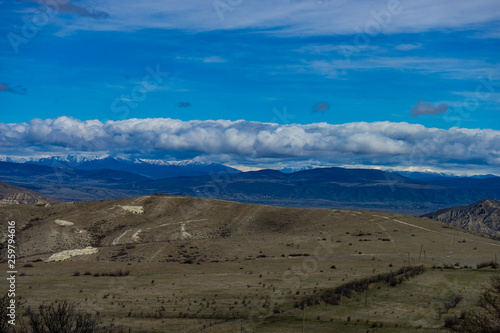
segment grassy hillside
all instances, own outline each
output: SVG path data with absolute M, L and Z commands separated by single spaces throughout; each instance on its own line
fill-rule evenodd
M 303 311 L 294 305 L 305 298 L 313 298 L 328 290 L 352 281 L 397 270 L 401 267 L 423 265 L 427 268 L 425 272 L 395 285 L 375 282 L 368 285 L 368 292 L 358 292 L 342 300 L 342 305 L 319 304 L 308 306 L 305 311 L 306 331 L 330 332 L 334 330 L 350 332 L 365 332 L 369 330 L 404 332 L 424 328 L 428 331 L 440 330 L 442 323 L 435 310 L 445 299 L 459 293 L 464 294 L 464 300 L 454 311 L 473 306 L 482 286 L 494 272 L 489 268 L 476 270 L 476 263 L 494 260 L 500 246 L 500 242 L 438 222 L 404 215 L 347 210 L 306 210 L 242 204 L 222 201 L 159 195 L 110 201 L 54 204 L 50 207 L 27 206 L 21 207 L 0 207 L 2 237 L 5 242 L 6 220 L 16 220 L 18 228 L 18 294 L 32 306 L 49 301 L 69 299 L 77 303 L 81 309 L 96 313 L 106 322 L 114 321 L 135 332 L 182 332 L 233 332 L 242 327 L 244 331 L 265 332 L 301 332 Z M 74 256 L 62 261 L 54 261 L 54 253 L 91 247 L 94 253 Z M 0 255 L 6 259 L 5 248 Z

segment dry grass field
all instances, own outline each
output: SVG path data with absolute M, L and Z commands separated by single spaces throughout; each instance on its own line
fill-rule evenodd
M 443 331 L 443 321 L 435 310 L 448 298 L 460 293 L 464 299 L 451 313 L 474 307 L 482 287 L 495 272 L 491 268 L 476 269 L 477 263 L 495 260 L 500 243 L 487 237 L 433 221 L 404 215 L 365 211 L 292 209 L 183 197 L 153 195 L 145 197 L 98 202 L 64 203 L 47 206 L 0 206 L 1 236 L 5 239 L 8 219 L 17 221 L 18 270 L 17 295 L 26 302 L 24 307 L 64 300 L 73 301 L 79 309 L 96 314 L 106 323 L 112 322 L 132 332 L 301 332 L 303 324 L 306 332 L 376 332 Z M 368 291 L 345 297 L 339 305 L 318 304 L 296 309 L 296 303 L 348 282 L 416 265 L 425 265 L 425 272 L 394 286 L 384 283 L 370 283 Z M 93 254 L 70 256 L 59 262 L 53 254 L 88 247 L 96 249 Z M 0 264 L 0 269 L 7 272 L 7 264 Z M 6 282 L 0 289 L 3 293 L 8 287 Z M 5 248 L 0 255 L 6 258 Z

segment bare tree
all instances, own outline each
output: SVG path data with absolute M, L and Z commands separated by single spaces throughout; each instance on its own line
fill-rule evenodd
M 458 319 L 457 324 L 450 327 L 454 331 L 466 333 L 500 333 L 500 275 L 491 276 L 489 287 L 482 291 L 479 301 L 480 310 L 476 311 L 463 311 Z
M 89 313 L 85 313 L 78 311 L 74 305 L 66 301 L 55 303 L 48 305 L 42 305 L 38 308 L 38 312 L 28 307 L 27 312 L 29 327 L 27 331 L 33 333 L 76 333 L 117 332 L 117 331 L 113 325 L 103 326 L 99 324 L 99 320 L 94 316 Z

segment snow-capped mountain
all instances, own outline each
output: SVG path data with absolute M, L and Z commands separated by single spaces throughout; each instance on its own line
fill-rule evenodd
M 413 171 L 388 171 L 390 172 L 401 175 L 408 178 L 417 180 L 422 181 L 433 181 L 442 180 L 461 179 L 466 178 L 481 179 L 494 178 L 498 176 L 493 174 L 472 175 L 468 176 L 464 175 L 459 175 L 451 173 L 447 173 L 430 171 L 423 171 L 419 172 Z
M 129 172 L 156 179 L 186 176 L 197 176 L 221 173 L 238 173 L 242 171 L 224 165 L 211 162 L 206 163 L 197 161 L 172 161 L 148 159 L 126 159 L 107 156 L 85 155 L 60 155 L 56 156 L 44 155 L 38 156 L 24 157 L 0 156 L 0 161 L 16 163 L 27 163 L 55 167 L 59 167 L 82 170 L 93 170 L 106 169 Z
M 284 167 L 277 170 L 283 173 L 292 173 L 300 171 L 309 170 L 313 169 L 318 168 L 317 166 L 305 165 L 301 165 L 303 166 L 293 167 Z
M 30 157 L 22 156 L 14 156 L 0 155 L 0 161 L 4 162 L 19 163 L 28 163 L 44 165 L 52 165 L 57 163 L 61 164 L 68 163 L 80 163 L 92 160 L 103 159 L 109 157 L 108 155 L 59 155 L 43 154 L 45 155 L 28 156 Z

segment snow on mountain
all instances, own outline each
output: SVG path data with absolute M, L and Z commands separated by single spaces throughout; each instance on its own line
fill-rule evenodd
M 155 159 L 129 159 L 113 157 L 106 155 L 38 155 L 29 157 L 5 156 L 0 156 L 0 161 L 16 163 L 28 163 L 40 165 L 61 167 L 74 169 L 87 170 L 93 170 L 106 169 L 129 172 L 155 179 L 185 176 L 195 176 L 206 175 L 216 173 L 239 173 L 239 170 L 220 164 L 209 162 L 205 163 L 196 161 L 171 161 Z
M 61 155 L 41 154 L 43 155 L 27 156 L 14 156 L 0 155 L 0 161 L 6 162 L 17 163 L 30 163 L 47 165 L 53 162 L 68 163 L 80 163 L 93 160 L 103 159 L 109 157 L 108 155 Z
M 217 163 L 209 162 L 203 162 L 186 160 L 182 161 L 170 161 L 154 159 L 136 159 L 135 158 L 134 163 L 145 163 L 153 165 L 170 166 L 178 166 L 182 167 L 187 166 L 199 166 L 222 165 Z
M 277 170 L 283 173 L 294 173 L 300 171 L 309 170 L 317 168 L 317 167 L 309 165 L 301 165 L 303 166 L 293 167 L 284 167 Z

